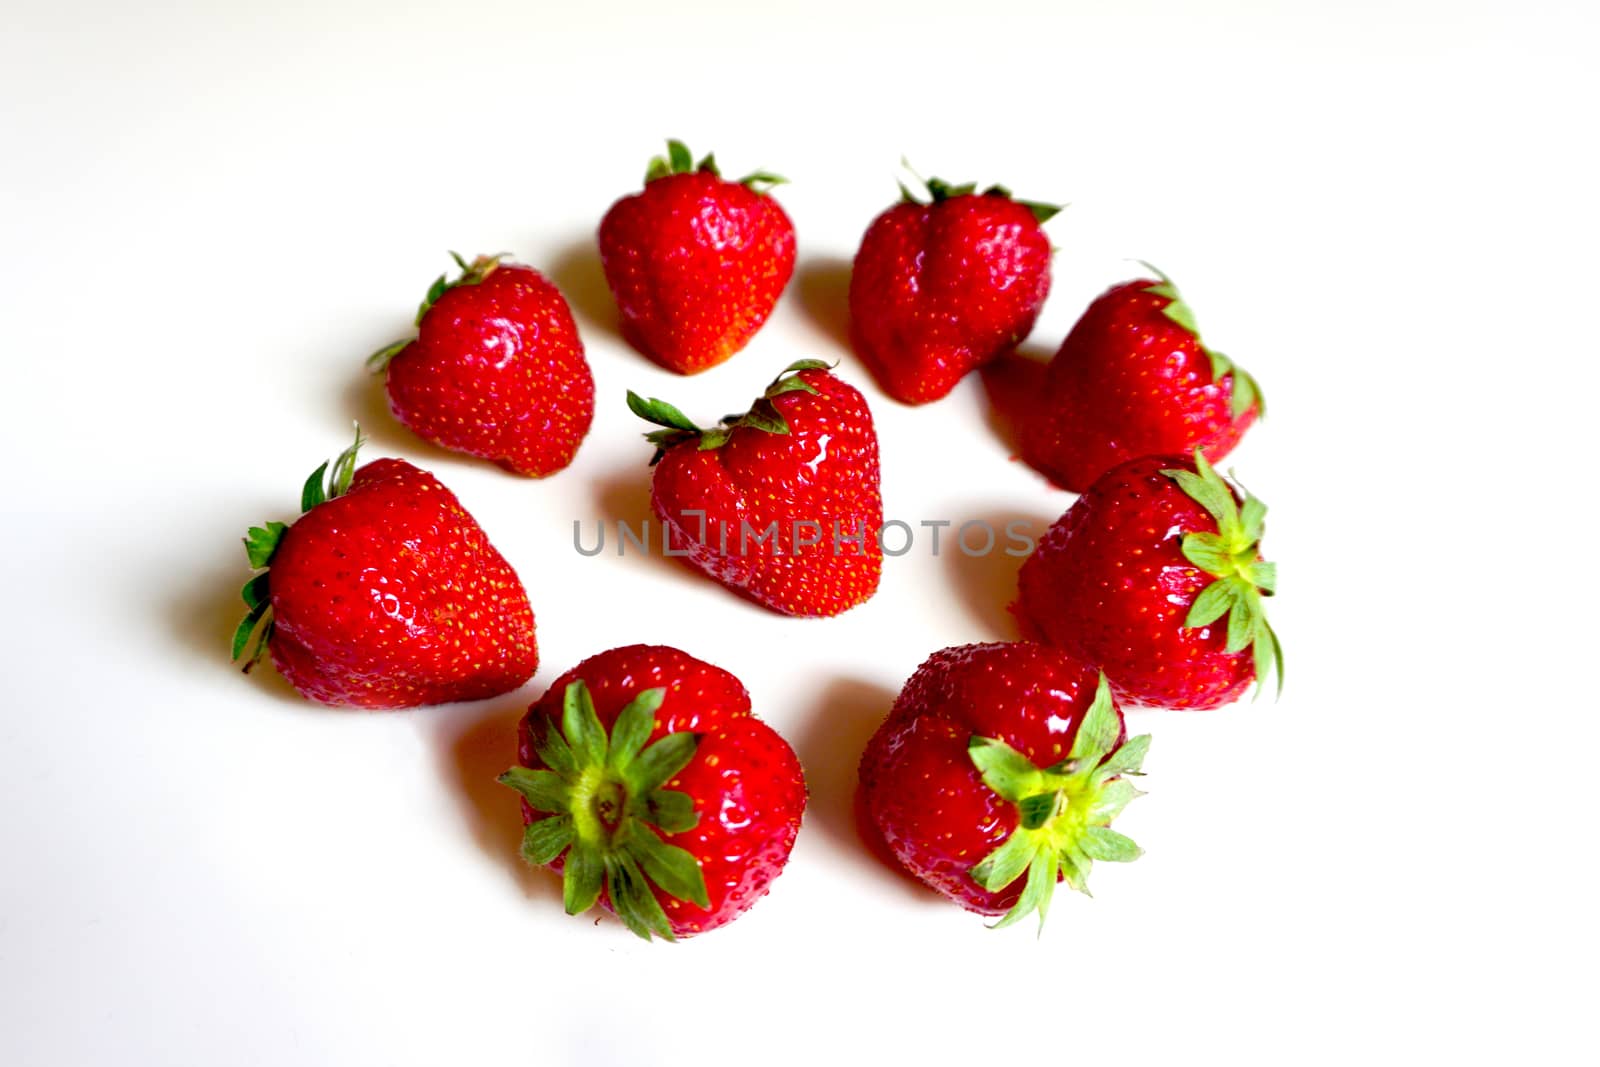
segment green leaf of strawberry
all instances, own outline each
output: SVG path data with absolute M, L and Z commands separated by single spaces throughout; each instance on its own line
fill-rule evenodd
M 718 448 L 726 443 L 735 429 L 748 428 L 778 435 L 787 435 L 791 430 L 772 402 L 773 398 L 796 390 L 816 395 L 817 390 L 798 376 L 803 372 L 813 370 L 831 370 L 834 365 L 822 360 L 808 359 L 792 363 L 774 379 L 746 413 L 725 416 L 718 426 L 703 430 L 675 406 L 657 398 L 643 398 L 629 389 L 626 399 L 630 410 L 640 418 L 664 428 L 643 434 L 647 441 L 657 447 L 650 464 L 656 465 L 668 449 L 677 444 L 698 438 L 698 448 L 703 451 Z
M 1145 291 L 1170 300 L 1161 313 L 1192 335 L 1210 360 L 1213 380 L 1220 383 L 1224 377 L 1232 376 L 1233 385 L 1230 401 L 1230 412 L 1234 418 L 1240 417 L 1254 404 L 1262 418 L 1266 413 L 1265 399 L 1255 379 L 1222 353 L 1207 346 L 1201 338 L 1194 312 L 1182 297 L 1174 282 L 1161 270 L 1148 262 L 1140 260 L 1141 264 L 1158 276 L 1160 280 L 1158 284 L 1145 287 Z
M 282 538 L 290 527 L 285 523 L 270 521 L 259 527 L 250 527 L 243 541 L 251 569 L 264 571 L 251 577 L 240 592 L 248 612 L 234 632 L 231 643 L 231 661 L 239 661 L 250 644 L 251 634 L 256 634 L 255 646 L 242 667 L 246 674 L 262 659 L 275 626 L 271 616 L 269 568 Z M 356 456 L 366 440 L 357 424 L 354 443 L 332 461 L 332 471 L 328 462 L 324 462 L 309 476 L 302 489 L 302 514 L 329 499 L 343 495 L 348 489 L 354 475 Z
M 721 174 L 713 153 L 708 153 L 695 163 L 692 154 L 684 142 L 674 139 L 668 139 L 666 156 L 655 156 L 648 165 L 645 180 L 646 184 L 671 175 L 701 172 L 720 178 Z M 762 170 L 758 170 L 737 180 L 737 184 L 743 185 L 760 194 L 764 194 L 774 187 L 787 182 L 784 177 Z
M 1092 705 L 1081 722 L 1067 759 L 1050 768 L 1038 768 L 1025 756 L 998 739 L 975 736 L 968 743 L 968 754 L 988 788 L 1018 807 L 1018 829 L 970 870 L 972 878 L 987 891 L 999 892 L 1027 872 L 1027 882 L 1016 904 L 994 926 L 1006 927 L 1035 912 L 1042 928 L 1059 873 L 1073 888 L 1087 894 L 1086 879 L 1094 861 L 1127 862 L 1139 857 L 1139 846 L 1107 826 L 1140 792 L 1120 776 L 1137 774 L 1150 744 L 1149 734 L 1115 745 L 1121 727 L 1104 674 L 1100 675 Z
M 589 910 L 604 891 L 621 920 L 638 936 L 674 939 L 670 924 L 650 885 L 673 897 L 708 907 L 707 887 L 697 860 L 686 850 L 667 842 L 661 835 L 682 832 L 698 824 L 689 796 L 663 787 L 693 759 L 700 738 L 689 732 L 672 732 L 645 747 L 666 689 L 645 689 L 619 712 L 608 735 L 583 680 L 574 680 L 564 690 L 559 727 L 547 714 L 529 720 L 529 736 L 538 755 L 549 769 L 510 768 L 498 780 L 519 793 L 530 808 L 547 816 L 531 821 L 524 832 L 523 854 L 532 864 L 548 864 L 563 856 L 564 902 L 569 915 Z
M 1195 450 L 1196 471 L 1165 469 L 1160 473 L 1170 478 L 1217 521 L 1218 532 L 1194 531 L 1184 535 L 1181 549 L 1186 559 L 1215 578 L 1193 601 L 1184 623 L 1187 628 L 1207 627 L 1227 617 L 1226 652 L 1237 653 L 1250 648 L 1256 664 L 1257 696 L 1264 689 L 1269 675 L 1275 672 L 1280 695 L 1283 683 L 1282 648 L 1266 617 L 1262 597 L 1275 594 L 1277 566 L 1258 557 L 1266 505 L 1249 493 L 1241 507 L 1232 491 L 1199 450 Z
M 924 179 L 912 167 L 903 156 L 900 164 L 925 191 L 921 194 L 916 193 L 902 180 L 896 179 L 904 203 L 939 203 L 959 196 L 974 195 L 992 196 L 1012 200 L 1031 211 L 1036 221 L 1042 225 L 1060 213 L 1067 205 L 1024 200 L 1015 196 L 1008 187 L 1000 184 L 992 184 L 978 195 L 976 182 L 951 183 L 935 177 Z

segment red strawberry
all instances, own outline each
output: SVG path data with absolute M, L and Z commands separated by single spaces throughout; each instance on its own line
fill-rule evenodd
M 328 704 L 376 708 L 397 708 L 483 698 L 508 692 L 527 682 L 537 667 L 534 617 L 520 580 L 454 495 L 431 475 L 401 460 L 381 459 L 354 469 L 362 439 L 358 431 L 355 445 L 310 475 L 302 492 L 303 515 L 291 525 L 275 522 L 251 528 L 245 543 L 252 568 L 269 568 L 244 586 L 243 597 L 250 610 L 233 637 L 233 659 L 239 659 L 264 619 L 246 671 L 269 649 L 277 669 L 306 698 Z
M 970 910 L 1004 917 L 996 926 L 1006 926 L 1036 910 L 1042 925 L 1057 880 L 1083 891 L 1093 860 L 1130 861 L 1141 853 L 1134 843 L 1108 825 L 1139 792 L 1124 776 L 1138 773 L 1150 740 L 1148 734 L 1129 740 L 1105 679 L 1084 663 L 1048 646 L 1015 642 L 945 648 L 925 661 L 904 687 L 892 711 L 868 743 L 860 765 L 858 810 L 897 860 L 916 877 Z
M 789 366 L 743 416 L 730 416 L 713 429 L 700 429 L 672 404 L 628 393 L 629 406 L 638 416 L 666 428 L 645 435 L 656 447 L 651 506 L 664 525 L 669 550 L 721 583 L 780 613 L 802 616 L 834 616 L 869 599 L 877 587 L 883 561 L 879 535 L 883 523 L 877 438 L 863 395 L 830 372 L 826 363 L 809 359 Z
M 1021 570 L 1019 614 L 1050 642 L 1102 669 L 1123 702 L 1178 709 L 1210 709 L 1236 700 L 1251 682 L 1276 670 L 1281 688 L 1283 652 L 1266 619 L 1262 598 L 1275 591 L 1275 564 L 1262 561 L 1258 547 L 1267 507 L 1251 495 L 1241 502 L 1198 451 L 1192 460 L 1174 456 L 1141 457 L 1108 471 L 1051 527 Z
M 680 142 L 668 141 L 669 155 L 652 160 L 642 192 L 617 201 L 602 219 L 598 234 L 603 270 L 620 310 L 622 331 L 629 343 L 660 365 L 683 374 L 696 373 L 722 362 L 744 347 L 769 316 L 794 271 L 795 237 L 792 222 L 768 191 L 785 179 L 760 171 L 734 182 L 722 179 L 711 154 L 694 165 L 690 151 Z
M 558 289 L 536 270 L 489 255 L 467 263 L 451 252 L 463 274 L 451 282 L 442 275 L 431 286 L 417 313 L 418 338 L 397 342 L 372 355 L 368 364 L 385 373 L 390 406 L 396 418 L 418 435 L 446 448 L 491 460 L 512 471 L 540 478 L 568 466 L 591 425 L 594 403 L 593 379 L 570 310 Z
M 946 396 L 963 376 L 1016 345 L 1029 334 L 1050 288 L 1050 244 L 1040 225 L 1058 212 L 1060 207 L 1015 200 L 1006 188 L 996 185 L 977 195 L 974 184 L 956 186 L 934 179 L 925 182 L 931 202 L 922 203 L 902 184 L 903 200 L 877 217 L 865 233 L 852 270 L 850 293 L 852 346 L 886 392 L 906 404 L 920 404 Z
M 536 865 L 551 865 L 563 873 L 566 912 L 576 915 L 601 902 L 641 938 L 691 936 L 729 923 L 765 894 L 787 863 L 807 797 L 800 765 L 784 738 L 752 715 L 747 691 L 732 674 L 667 646 L 634 645 L 594 655 L 558 679 L 523 719 L 519 756 L 522 764 L 499 778 L 524 797 L 524 858 Z
M 1050 364 L 1036 405 L 1019 423 L 1023 459 L 1064 488 L 1079 493 L 1109 468 L 1140 455 L 1203 452 L 1213 461 L 1221 461 L 1265 408 L 1258 385 L 1251 376 L 1200 340 L 1193 313 L 1168 277 L 1156 270 L 1161 281 L 1145 279 L 1114 286 L 1090 305 Z

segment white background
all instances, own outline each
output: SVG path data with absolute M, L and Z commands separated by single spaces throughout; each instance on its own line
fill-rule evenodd
M 4 508 L 0 781 L 0 1061 L 10 1064 L 815 1062 L 828 1055 L 1077 1062 L 1574 1062 L 1592 1057 L 1595 981 L 1592 433 L 1597 325 L 1594 16 L 1576 4 L 1155 5 L 822 3 L 447 6 L 438 4 L 6 5 L 0 48 Z M 1015 561 L 917 552 L 889 563 L 877 598 L 833 622 L 786 621 L 661 560 L 578 557 L 571 521 L 642 514 L 648 452 L 621 400 L 629 386 L 711 419 L 738 408 L 792 358 L 838 358 L 876 411 L 890 517 L 1053 520 L 1071 501 L 1010 458 L 974 379 L 934 407 L 903 409 L 880 394 L 838 343 L 843 280 L 863 226 L 890 201 L 902 152 L 924 171 L 1073 205 L 1054 222 L 1055 288 L 1027 351 L 1049 354 L 1088 300 L 1150 258 L 1180 281 L 1211 341 L 1258 375 L 1272 408 L 1229 462 L 1271 509 L 1266 548 L 1283 575 L 1273 614 L 1290 658 L 1285 698 L 1206 714 L 1133 714 L 1155 737 L 1144 798 L 1124 818 L 1146 857 L 1095 871 L 1093 900 L 1063 893 L 1040 940 L 1025 926 L 1001 932 L 897 878 L 862 851 L 848 821 L 854 765 L 866 737 L 917 663 L 943 645 L 1009 637 Z M 733 926 L 679 946 L 639 943 L 615 922 L 563 916 L 554 877 L 518 866 L 516 799 L 491 781 L 513 758 L 514 719 L 554 676 L 590 653 L 636 640 L 672 643 L 735 672 L 805 761 L 813 798 L 790 866 L 771 894 Z M 293 517 L 304 474 L 344 446 L 353 416 L 372 434 L 367 454 L 410 457 L 452 486 L 525 579 L 538 619 L 543 666 L 527 690 L 482 703 L 380 715 L 303 703 L 270 669 L 245 679 L 226 661 L 248 524 Z M 553 274 L 573 303 L 598 382 L 598 419 L 573 467 L 540 484 L 426 446 L 389 420 L 362 357 L 397 336 L 449 250 L 510 251 Z M 689 381 L 657 369 L 620 343 L 592 249 L 593 228 L 671 135 L 731 170 L 775 169 L 800 238 L 798 275 L 767 328 L 733 362 Z

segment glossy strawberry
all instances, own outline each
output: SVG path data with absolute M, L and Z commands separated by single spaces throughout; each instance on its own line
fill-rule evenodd
M 275 522 L 251 528 L 245 543 L 251 567 L 264 570 L 243 587 L 248 613 L 233 637 L 233 659 L 240 660 L 257 633 L 246 671 L 268 650 L 278 670 L 304 697 L 321 703 L 369 708 L 397 708 L 483 698 L 507 692 L 525 683 L 538 666 L 533 614 L 519 578 L 452 493 L 429 474 L 401 460 L 380 459 L 354 469 L 362 439 L 358 433 L 355 445 L 310 475 L 302 492 L 302 516 L 291 525 Z
M 800 824 L 806 793 L 800 765 L 784 739 L 752 714 L 748 693 L 733 675 L 671 647 L 635 645 L 600 653 L 560 677 L 530 710 L 521 727 L 520 761 L 499 780 L 522 794 L 526 827 L 522 852 L 527 861 L 562 871 L 566 912 L 579 915 L 599 902 L 640 936 L 684 937 L 728 924 L 765 894 L 784 868 Z
M 1047 370 L 1036 400 L 1018 422 L 1023 459 L 1064 488 L 1079 493 L 1109 468 L 1141 455 L 1204 452 L 1211 461 L 1220 461 L 1264 410 L 1259 387 L 1250 375 L 1200 340 L 1193 313 L 1169 278 L 1157 271 L 1160 280 L 1142 279 L 1114 287 L 1095 300 L 1073 328 Z
M 853 265 L 850 288 L 852 346 L 887 394 L 907 404 L 920 404 L 946 396 L 964 375 L 1015 346 L 1030 333 L 1049 290 L 1051 245 L 1040 225 L 1059 211 L 1059 207 L 1016 200 L 1000 185 L 977 193 L 973 184 L 954 186 L 933 178 L 926 182 L 929 202 L 923 202 L 902 184 L 903 200 L 877 217 L 867 229 Z
M 1234 701 L 1253 681 L 1277 672 L 1281 688 L 1282 652 L 1262 604 L 1275 591 L 1276 566 L 1261 559 L 1259 547 L 1266 507 L 1251 495 L 1242 502 L 1198 451 L 1192 459 L 1176 456 L 1141 457 L 1108 471 L 1051 527 L 1021 570 L 1019 615 L 1046 639 L 1104 671 L 1122 701 L 1163 708 L 1208 709 Z
M 947 897 L 976 912 L 1003 916 L 1000 927 L 1036 912 L 1042 925 L 1057 880 L 1083 892 L 1093 861 L 1131 861 L 1141 851 L 1108 825 L 1139 793 L 1124 776 L 1138 773 L 1150 740 L 1147 735 L 1127 740 L 1122 718 L 1104 678 L 1085 663 L 1051 647 L 1028 643 L 966 645 L 938 651 L 919 667 L 868 744 L 860 765 L 858 808 L 868 829 L 910 873 Z
M 622 332 L 629 343 L 660 365 L 683 374 L 696 373 L 724 361 L 745 346 L 769 316 L 794 271 L 795 229 L 780 205 L 768 194 L 783 178 L 759 171 L 737 181 L 724 180 L 710 154 L 695 165 L 685 145 L 669 140 L 669 155 L 652 160 L 642 192 L 619 199 L 606 213 L 599 228 L 599 248 L 605 275 L 620 311 Z
M 681 555 L 691 566 L 771 610 L 798 616 L 832 616 L 866 601 L 877 588 L 882 564 L 880 533 L 883 522 L 877 440 L 871 416 L 861 393 L 830 372 L 826 363 L 800 360 L 781 373 L 743 416 L 731 416 L 712 429 L 701 429 L 669 403 L 628 393 L 629 407 L 642 418 L 666 428 L 644 435 L 655 446 L 652 507 L 664 526 L 668 554 Z
M 417 312 L 418 337 L 388 346 L 372 356 L 368 364 L 385 373 L 390 408 L 397 419 L 420 436 L 443 447 L 493 461 L 516 473 L 541 477 L 565 468 L 572 460 L 591 424 L 594 404 L 593 379 L 569 307 L 557 288 L 536 270 L 489 255 L 467 263 L 453 253 L 462 275 L 450 282 L 443 275 L 434 282 Z

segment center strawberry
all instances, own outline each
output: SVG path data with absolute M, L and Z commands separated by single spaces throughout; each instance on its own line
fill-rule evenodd
M 703 430 L 670 403 L 629 393 L 629 406 L 637 415 L 664 428 L 645 435 L 655 447 L 652 507 L 664 526 L 668 547 L 698 570 L 774 611 L 797 616 L 834 616 L 869 599 L 876 589 L 883 564 L 879 535 L 883 523 L 877 440 L 870 413 L 860 392 L 831 373 L 826 363 L 807 359 L 788 366 L 743 415 L 725 417 L 718 426 Z

